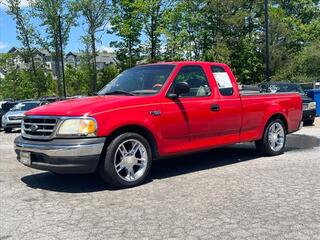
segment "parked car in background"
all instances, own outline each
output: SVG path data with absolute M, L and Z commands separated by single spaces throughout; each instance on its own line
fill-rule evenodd
M 174 62 L 139 66 L 125 71 L 108 84 L 94 97 L 72 99 L 54 103 L 28 111 L 23 119 L 21 135 L 15 139 L 15 148 L 18 160 L 28 167 L 60 173 L 91 173 L 97 171 L 105 182 L 118 187 L 130 187 L 138 185 L 146 179 L 153 160 L 175 156 L 241 142 L 255 141 L 257 149 L 264 155 L 274 156 L 284 152 L 287 134 L 297 131 L 301 127 L 302 111 L 302 100 L 300 94 L 292 93 L 262 94 L 258 93 L 245 95 L 240 93 L 237 82 L 231 70 L 226 64 L 205 62 Z
M 42 97 L 38 99 L 39 101 L 44 102 L 50 103 L 58 101 L 60 101 L 60 98 L 55 96 L 44 96 L 46 97 Z
M 12 101 L 14 100 L 9 99 L 9 100 L 0 101 L 0 129 L 2 126 L 2 119 L 3 115 L 5 115 L 13 106 L 17 104 L 17 102 Z
M 2 104 L 6 102 L 4 101 L 0 101 L 0 127 L 1 129 L 2 116 L 6 113 L 5 110 L 2 109 Z
M 34 101 L 24 101 L 18 103 L 12 107 L 9 111 L 2 116 L 2 120 L 1 124 L 7 134 L 8 133 L 14 128 L 20 128 L 21 126 L 21 122 L 24 116 L 25 112 L 42 105 L 46 104 L 48 102 Z
M 266 82 L 259 85 L 260 88 L 262 93 L 283 93 L 296 92 L 300 94 L 302 98 L 303 104 L 303 119 L 304 125 L 311 125 L 314 123 L 316 115 L 316 103 L 313 99 L 309 98 L 303 90 L 301 86 L 298 84 L 287 82 Z

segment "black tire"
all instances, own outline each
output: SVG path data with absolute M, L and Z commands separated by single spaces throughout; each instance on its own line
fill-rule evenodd
M 304 121 L 304 125 L 307 126 L 312 126 L 314 124 L 315 120 L 314 117 L 313 119 L 307 120 Z
M 262 139 L 255 142 L 256 148 L 262 155 L 267 156 L 274 156 L 279 155 L 284 153 L 284 149 L 286 144 L 286 134 L 287 136 L 286 128 L 282 120 L 278 119 L 271 119 L 273 120 L 269 121 L 264 131 L 263 137 Z M 279 150 L 275 150 L 270 146 L 269 139 L 269 133 L 271 126 L 272 126 L 276 123 L 279 123 L 283 129 L 284 133 L 283 141 L 283 145 Z
M 124 133 L 120 135 L 113 139 L 107 147 L 103 158 L 100 163 L 98 171 L 100 176 L 106 183 L 118 188 L 125 188 L 134 187 L 144 182 L 149 173 L 152 163 L 152 151 L 149 142 L 142 136 L 136 133 L 127 132 L 129 133 Z M 145 152 L 147 155 L 147 160 L 145 166 L 146 166 L 144 172 L 137 180 L 127 181 L 120 177 L 116 170 L 116 165 L 115 161 L 118 147 L 125 142 L 131 140 L 136 140 L 140 142 L 144 147 L 146 151 Z M 128 171 L 125 168 L 124 171 Z
M 4 128 L 5 133 L 11 133 L 12 129 L 13 128 Z

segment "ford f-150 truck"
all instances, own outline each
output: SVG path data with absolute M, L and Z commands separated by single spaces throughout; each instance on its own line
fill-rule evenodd
M 101 90 L 97 96 L 61 101 L 27 111 L 22 123 L 22 134 L 14 140 L 18 160 L 25 165 L 34 168 L 62 174 L 67 173 L 85 173 L 98 172 L 104 181 L 117 187 L 131 187 L 142 183 L 146 178 L 154 160 L 242 142 L 255 141 L 257 149 L 265 155 L 273 156 L 283 153 L 286 141 L 286 135 L 299 129 L 302 116 L 302 102 L 300 94 L 256 94 L 246 95 L 240 94 L 236 80 L 231 70 L 226 64 L 206 62 L 172 62 L 138 66 L 123 72 Z

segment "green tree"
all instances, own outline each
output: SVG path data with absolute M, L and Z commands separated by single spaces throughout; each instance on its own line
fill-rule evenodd
M 161 27 L 163 23 L 163 15 L 166 10 L 170 8 L 171 2 L 164 0 L 136 0 L 137 7 L 140 11 L 142 18 L 144 31 L 148 39 L 147 44 L 147 53 L 149 58 L 148 61 L 151 62 L 155 62 L 159 60 L 160 54 L 161 31 Z
M 283 81 L 287 81 L 289 80 L 297 82 L 306 82 L 319 81 L 320 79 L 320 40 L 312 42 L 308 45 L 300 52 L 291 59 L 284 67 L 280 69 L 274 77 L 275 80 Z
M 119 70 L 115 64 L 110 64 L 107 66 L 99 73 L 98 78 L 98 87 L 99 91 L 101 89 L 108 83 L 112 80 L 119 74 Z
M 132 0 L 112 0 L 112 13 L 110 17 L 110 21 L 112 28 L 110 32 L 115 34 L 120 37 L 121 41 L 115 41 L 110 44 L 111 46 L 117 48 L 116 52 L 117 58 L 120 64 L 120 68 L 124 70 L 124 69 L 132 67 L 136 65 L 136 63 L 140 58 L 140 54 L 141 50 L 140 45 L 140 39 L 142 28 L 142 22 L 141 15 L 139 10 L 139 6 L 136 1 Z
M 96 42 L 100 39 L 96 36 L 98 32 L 105 32 L 105 30 L 107 23 L 108 9 L 108 5 L 107 0 L 81 0 L 76 3 L 77 8 L 85 19 L 86 23 L 88 27 L 86 41 L 89 43 L 91 52 L 90 57 L 90 62 L 92 66 L 91 69 L 91 94 L 95 93 L 97 89 L 97 69 L 96 65 L 97 65 L 96 59 L 97 55 Z
M 173 60 L 179 59 L 200 60 L 203 34 L 205 23 L 204 9 L 206 5 L 203 0 L 194 0 L 196 1 L 188 0 L 184 1 L 180 0 L 175 2 L 174 6 L 170 9 L 166 10 L 164 14 L 164 22 L 165 24 L 162 29 L 166 37 L 166 53 L 169 58 Z
M 30 76 L 31 80 L 36 83 L 36 87 L 37 97 L 40 97 L 42 93 L 45 89 L 43 89 L 42 76 L 37 74 L 39 73 L 38 68 L 43 66 L 36 64 L 35 58 L 36 56 L 36 51 L 35 46 L 38 33 L 30 22 L 30 15 L 29 11 L 20 7 L 21 3 L 21 0 L 6 0 L 6 4 L 8 8 L 7 13 L 12 16 L 15 21 L 16 25 L 17 34 L 17 38 L 21 43 L 23 47 L 21 50 L 23 60 L 29 65 L 29 68 L 32 73 Z
M 172 60 L 186 59 L 224 62 L 231 65 L 239 80 L 243 83 L 249 83 L 261 80 L 263 69 L 263 56 L 261 46 L 261 2 L 253 1 L 235 0 L 226 2 L 221 0 L 215 0 L 207 1 L 203 0 L 187 1 L 178 0 L 175 3 L 172 11 L 168 11 L 164 14 L 165 20 L 163 31 L 166 38 L 166 46 L 165 59 Z
M 38 98 L 37 90 L 39 87 L 37 82 L 34 82 L 32 77 L 33 73 L 29 71 L 14 69 L 6 74 L 5 78 L 1 80 L 0 95 L 5 98 L 23 99 Z M 53 95 L 55 91 L 55 86 L 56 88 L 55 82 L 52 78 L 51 74 L 47 74 L 42 70 L 38 68 L 37 75 L 42 78 L 41 85 L 41 89 L 43 89 L 42 95 Z
M 69 0 L 33 0 L 31 5 L 32 9 L 33 16 L 38 18 L 41 23 L 40 25 L 46 30 L 43 36 L 39 36 L 38 41 L 43 47 L 53 54 L 55 65 L 55 71 L 57 78 L 58 95 L 62 97 L 62 89 L 61 70 L 62 72 L 61 63 L 61 59 L 60 40 L 59 36 L 60 29 L 62 34 L 62 44 L 64 48 L 67 44 L 71 27 L 76 25 L 76 12 L 73 8 L 73 1 Z
M 66 67 L 66 81 L 67 85 L 68 93 L 69 96 L 80 95 L 88 95 L 90 91 L 90 86 L 88 80 L 88 76 L 89 78 L 90 74 L 86 65 L 87 64 L 80 63 L 80 66 L 75 67 L 68 65 Z
M 283 72 L 286 67 L 291 64 L 292 60 L 298 55 L 304 51 L 304 48 L 314 41 L 317 40 L 320 35 L 320 1 L 302 0 L 297 1 L 273 1 L 273 3 L 270 7 L 270 39 L 271 61 L 271 69 L 273 75 L 279 76 L 279 72 Z

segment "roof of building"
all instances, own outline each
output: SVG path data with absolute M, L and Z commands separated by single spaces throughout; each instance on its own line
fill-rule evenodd
M 36 48 L 33 50 L 35 50 L 40 54 L 44 56 L 50 56 L 50 52 L 48 50 L 40 48 Z M 14 52 L 22 53 L 24 50 L 24 48 L 21 48 L 13 47 L 7 52 L 10 53 L 16 53 Z
M 104 52 L 98 52 L 97 57 L 97 62 L 100 63 L 105 63 L 116 62 L 116 56 L 114 53 Z M 35 48 L 35 49 L 40 55 L 45 56 L 51 56 L 51 54 L 48 50 L 41 48 Z M 65 56 L 67 57 L 69 56 L 80 57 L 85 55 L 85 53 L 83 52 L 73 52 L 69 51 Z M 13 47 L 7 52 L 10 53 L 16 53 L 16 52 L 21 54 L 22 53 L 24 49 L 22 48 Z

